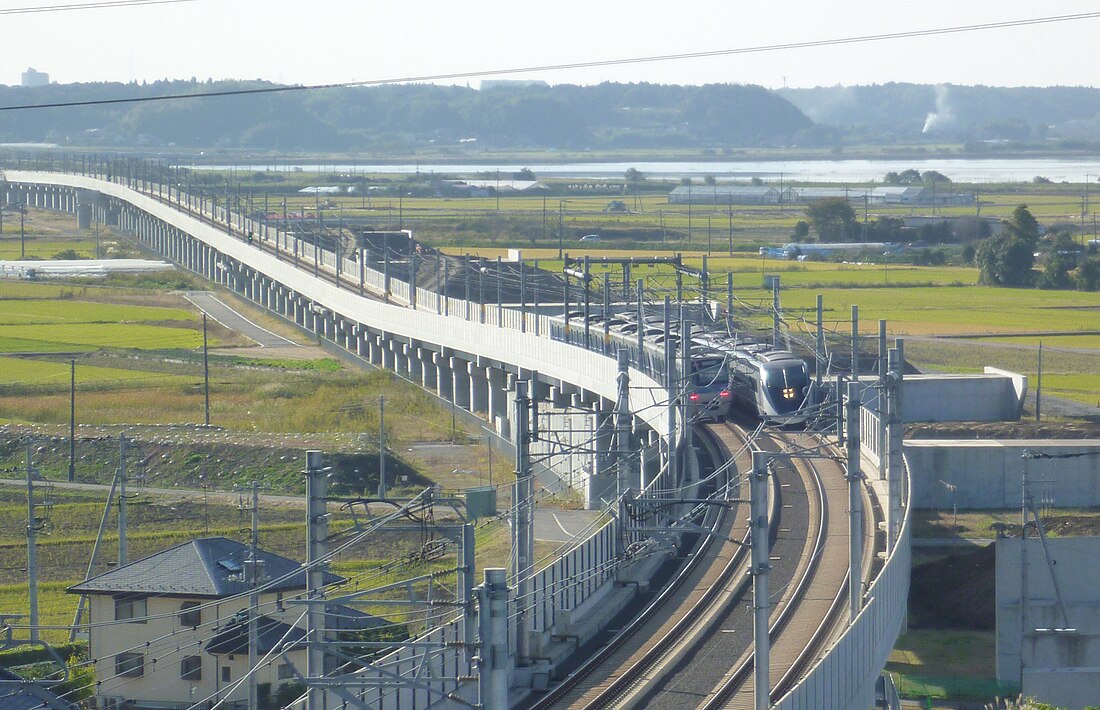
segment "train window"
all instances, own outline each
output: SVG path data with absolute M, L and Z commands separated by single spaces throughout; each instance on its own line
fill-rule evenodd
M 693 362 L 693 384 L 698 387 L 717 386 L 727 386 L 729 379 L 729 372 L 723 359 L 710 359 Z

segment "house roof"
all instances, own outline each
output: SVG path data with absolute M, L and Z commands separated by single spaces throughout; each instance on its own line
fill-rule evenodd
M 211 537 L 189 541 L 91 578 L 69 588 L 70 593 L 95 594 L 153 594 L 219 598 L 247 592 L 249 587 L 245 577 L 244 564 L 248 554 L 248 545 L 223 537 Z M 270 580 L 285 578 L 264 591 L 300 590 L 306 587 L 305 573 L 297 561 L 259 549 L 258 555 L 264 564 L 264 575 Z M 325 585 L 343 580 L 337 575 L 325 573 Z
M 242 611 L 221 628 L 205 647 L 206 651 L 213 654 L 243 654 L 248 652 L 248 614 Z M 299 642 L 305 635 L 304 629 L 293 626 L 261 614 L 257 619 L 258 653 L 267 653 L 280 644 L 284 646 Z M 386 624 L 384 620 L 361 611 L 342 605 L 331 605 L 326 616 L 326 628 L 330 630 L 351 631 L 368 629 Z
M 72 710 L 74 706 L 62 700 L 49 690 L 4 669 L 0 669 L 0 708 L 7 710 Z

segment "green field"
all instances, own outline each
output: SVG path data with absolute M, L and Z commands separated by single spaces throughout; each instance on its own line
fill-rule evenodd
M 64 239 L 29 237 L 22 246 L 17 235 L 13 237 L 8 231 L 8 226 L 5 222 L 5 237 L 0 240 L 0 260 L 13 260 L 24 258 L 31 260 L 47 260 L 56 258 L 60 255 L 64 254 L 66 258 L 93 259 L 96 253 L 96 245 L 94 239 Z
M 180 308 L 165 308 L 99 303 L 75 300 L 29 300 L 2 299 L 0 303 L 0 325 L 58 324 L 89 323 L 123 323 L 169 321 L 197 321 L 195 312 Z
M 202 347 L 202 330 L 165 327 L 141 324 L 102 322 L 98 323 L 85 322 L 53 325 L 0 325 L 0 352 L 25 352 L 22 348 L 28 343 L 42 343 L 42 351 L 72 350 L 76 351 L 103 348 L 158 350 Z M 40 351 L 37 347 L 31 351 Z
M 50 388 L 68 388 L 70 384 L 70 367 L 68 363 L 50 360 L 0 356 L 0 392 L 31 387 Z M 113 386 L 157 386 L 193 383 L 193 378 L 161 372 L 124 368 L 113 368 L 82 364 L 79 369 L 78 387 L 89 387 L 101 388 Z

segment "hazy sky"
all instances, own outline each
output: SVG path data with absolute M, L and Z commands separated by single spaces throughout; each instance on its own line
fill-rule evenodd
M 688 2 L 557 0 L 553 2 L 478 0 L 474 2 L 327 0 L 197 0 L 175 4 L 6 15 L 3 10 L 58 4 L 62 0 L 0 0 L 0 84 L 17 84 L 28 65 L 49 73 L 54 82 L 155 80 L 165 78 L 260 78 L 287 83 L 320 83 L 369 80 L 761 46 L 1098 11 L 1100 3 L 1063 0 L 1029 1 L 925 0 L 921 2 L 788 0 L 723 0 Z M 679 83 L 753 83 L 770 87 L 881 83 L 890 81 L 1001 85 L 1100 85 L 1094 56 L 1100 18 L 1068 22 L 882 42 L 515 75 L 558 83 L 597 83 L 603 81 Z

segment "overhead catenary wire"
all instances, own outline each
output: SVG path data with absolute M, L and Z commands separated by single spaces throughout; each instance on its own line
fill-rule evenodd
M 4 9 L 0 9 L 0 15 L 19 15 L 74 11 L 131 7 L 155 5 L 166 5 L 196 2 L 196 0 L 103 0 L 94 2 L 28 6 Z
M 135 97 L 0 106 L 0 112 L 54 108 L 144 103 L 190 99 L 286 93 L 329 89 L 481 78 L 507 75 L 596 68 L 775 52 L 843 45 L 849 45 L 986 31 L 1038 25 L 1082 21 L 1100 18 L 1100 12 L 1088 12 L 922 29 L 754 46 L 576 62 L 570 62 L 479 70 L 412 75 L 357 81 L 266 87 Z M 147 0 L 148 5 L 157 0 Z M 173 0 L 159 0 L 165 3 Z

